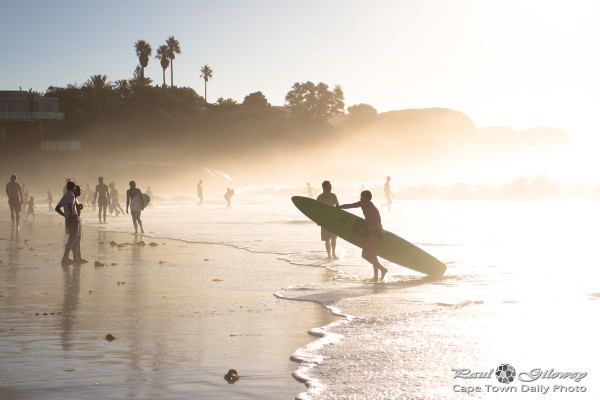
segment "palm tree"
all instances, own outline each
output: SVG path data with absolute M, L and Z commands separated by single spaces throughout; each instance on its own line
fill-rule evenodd
M 200 78 L 203 78 L 205 82 L 205 101 L 207 101 L 207 88 L 206 90 L 207 85 L 207 81 L 212 78 L 213 70 L 207 65 L 206 65 L 202 67 L 201 72 Z
M 173 61 L 175 58 L 175 54 L 181 54 L 180 45 L 179 41 L 174 38 L 174 36 L 172 36 L 167 39 L 166 44 L 166 45 L 168 49 L 168 58 L 170 59 L 171 65 L 171 87 L 173 87 Z
M 157 53 L 155 57 L 155 58 L 160 60 L 161 66 L 163 70 L 163 87 L 166 87 L 165 71 L 169 66 L 170 62 L 169 57 L 169 50 L 167 46 L 168 45 L 162 45 L 157 49 Z
M 107 76 L 98 74 L 99 75 L 92 75 L 83 85 L 84 91 L 90 95 L 89 100 L 89 105 L 92 107 L 100 107 L 108 103 L 108 98 L 111 92 L 114 87 L 113 83 L 109 81 Z
M 114 89 L 116 93 L 120 100 L 124 102 L 125 100 L 129 98 L 131 93 L 129 81 L 125 79 L 121 79 L 114 82 Z M 138 68 L 142 69 L 138 65 L 137 69 Z
M 105 75 L 93 75 L 84 83 L 83 87 L 86 88 L 91 89 L 95 91 L 102 91 L 114 88 L 114 85 L 112 82 L 108 81 L 108 77 Z
M 149 57 L 150 57 L 152 53 L 152 49 L 149 43 L 143 40 L 139 40 L 135 43 L 134 47 L 140 63 L 141 69 L 141 76 L 144 77 L 144 70 L 148 65 L 149 61 Z

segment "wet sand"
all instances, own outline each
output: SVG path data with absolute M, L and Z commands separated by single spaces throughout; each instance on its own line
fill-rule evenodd
M 61 217 L 39 214 L 36 222 L 24 222 L 21 230 L 15 233 L 4 219 L 0 224 L 0 393 L 0 398 L 23 399 L 112 399 L 131 398 L 292 399 L 306 388 L 291 376 L 298 365 L 288 357 L 298 348 L 313 340 L 307 333 L 310 328 L 326 325 L 334 319 L 329 312 L 317 304 L 279 299 L 272 295 L 282 287 L 331 280 L 331 272 L 320 268 L 292 266 L 270 254 L 258 254 L 225 246 L 190 243 L 102 231 L 101 225 L 83 227 L 82 256 L 90 262 L 79 266 L 61 267 L 60 262 L 66 238 Z M 242 378 L 236 384 L 227 384 L 223 375 L 231 368 L 236 369 Z M 118 338 L 111 342 L 104 339 L 109 332 Z

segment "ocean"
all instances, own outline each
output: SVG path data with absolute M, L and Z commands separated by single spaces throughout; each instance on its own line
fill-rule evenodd
M 600 205 L 592 202 L 503 203 L 470 201 L 395 200 L 390 210 L 381 210 L 384 228 L 415 244 L 445 263 L 448 268 L 444 278 L 430 278 L 382 259 L 389 272 L 384 283 L 371 283 L 372 269 L 356 247 L 338 238 L 338 260 L 330 262 L 320 239 L 319 228 L 298 211 L 291 202 L 289 190 L 262 192 L 257 188 L 237 191 L 230 210 L 225 208 L 225 201 L 214 197 L 200 206 L 194 199 L 156 202 L 141 214 L 147 236 L 230 246 L 251 252 L 266 253 L 284 261 L 287 269 L 300 265 L 331 269 L 335 277 L 330 282 L 284 287 L 273 295 L 292 301 L 317 302 L 341 317 L 329 326 L 315 326 L 310 332 L 316 340 L 289 355 L 299 364 L 294 376 L 308 386 L 299 398 L 322 399 L 461 399 L 465 398 L 590 399 L 600 396 L 597 337 L 600 300 L 600 273 L 596 252 L 600 221 Z M 113 219 L 103 229 L 120 232 L 132 232 L 130 218 Z M 346 187 L 337 194 L 341 203 L 357 202 L 359 192 Z M 95 226 L 92 210 L 88 211 L 86 222 Z

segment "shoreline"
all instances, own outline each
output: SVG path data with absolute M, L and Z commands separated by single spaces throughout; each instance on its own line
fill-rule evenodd
M 308 389 L 293 376 L 300 364 L 290 359 L 295 351 L 317 339 L 306 332 L 333 322 L 337 318 L 321 305 L 278 298 L 273 294 L 284 287 L 330 280 L 332 272 L 325 269 L 292 265 L 268 253 L 255 253 L 224 245 L 194 243 L 99 230 L 97 226 L 84 225 L 82 256 L 90 262 L 79 266 L 60 267 L 60 262 L 65 238 L 62 218 L 40 213 L 36 222 L 22 222 L 22 229 L 10 235 L 10 222 L 0 221 L 0 230 L 9 234 L 0 237 L 0 273 L 3 282 L 0 287 L 0 306 L 2 321 L 0 348 L 5 357 L 0 365 L 0 394 L 16 398 L 45 398 L 49 395 L 65 398 L 100 398 L 147 397 L 185 398 L 199 394 L 215 398 L 293 398 Z M 236 369 L 242 378 L 235 384 L 228 384 L 222 376 L 231 368 Z M 119 339 L 109 343 L 103 338 L 110 332 Z

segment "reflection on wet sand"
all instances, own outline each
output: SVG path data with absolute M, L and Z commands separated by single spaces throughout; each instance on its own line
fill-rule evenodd
M 77 323 L 77 311 L 79 307 L 80 287 L 80 265 L 75 265 L 71 266 L 63 266 L 64 286 L 64 295 L 62 309 L 61 342 L 63 350 L 70 350 L 73 348 L 73 344 Z

